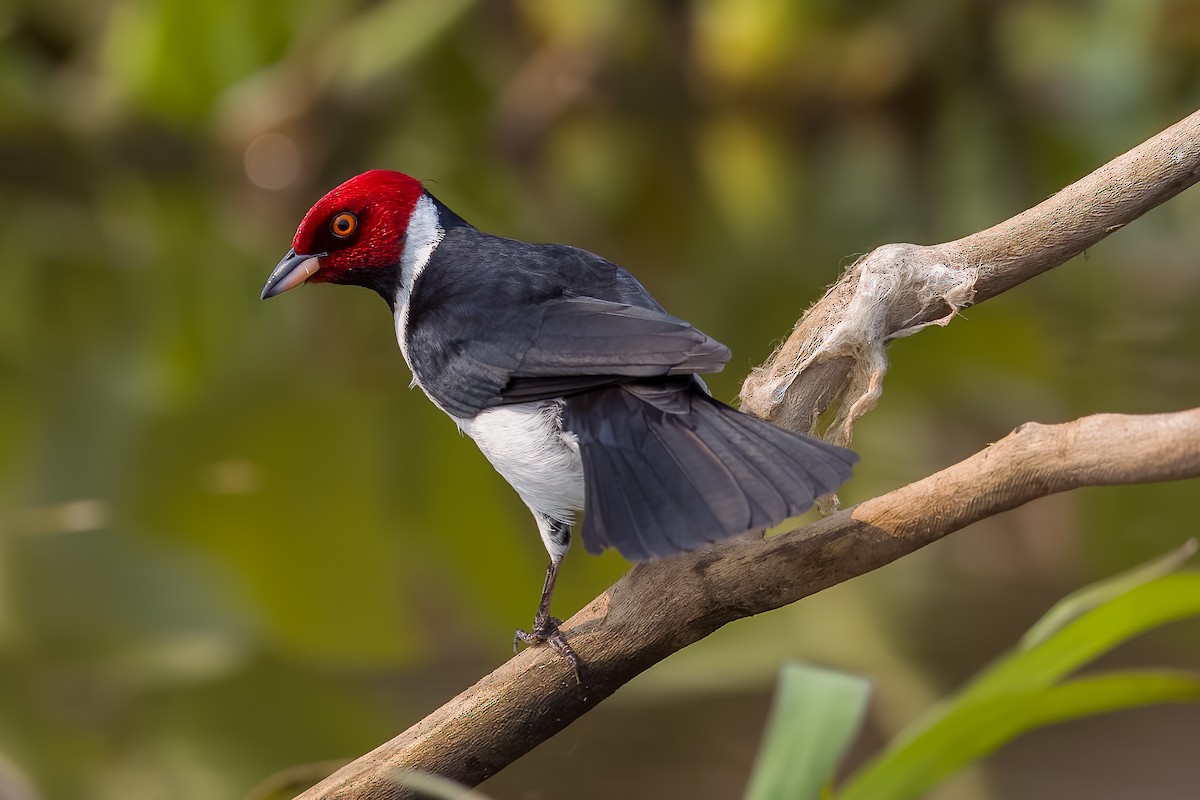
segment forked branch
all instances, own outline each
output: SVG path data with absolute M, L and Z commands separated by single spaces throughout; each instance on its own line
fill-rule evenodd
M 849 442 L 853 423 L 877 403 L 888 362 L 884 348 L 886 341 L 911 334 L 931 324 L 947 325 L 961 308 L 984 301 L 1063 263 L 1200 180 L 1200 110 L 1032 208 L 990 228 L 955 241 L 937 245 L 891 244 L 879 247 L 854 263 L 820 300 L 806 311 L 782 346 L 748 376 L 741 390 L 742 409 L 796 431 L 813 432 L 826 409 L 833 409 L 827 439 L 843 444 Z
M 585 686 L 577 685 L 568 665 L 548 648 L 527 649 L 401 735 L 359 758 L 300 796 L 300 800 L 385 800 L 409 796 L 392 778 L 398 768 L 431 772 L 474 786 L 549 738 L 642 671 L 733 620 L 774 609 L 884 565 L 969 524 L 1043 496 L 1083 486 L 1155 482 L 1200 476 L 1200 409 L 1148 416 L 1098 415 L 1059 425 L 1027 424 L 968 459 L 920 481 L 769 540 L 735 540 L 697 552 L 637 566 L 563 625 L 585 665 Z M 940 246 L 886 245 L 861 258 L 798 323 L 792 335 L 768 363 L 754 371 L 742 389 L 743 408 L 786 427 L 809 432 L 825 409 L 836 409 L 830 438 L 848 440 L 853 422 L 875 404 L 887 365 L 884 342 L 935 323 L 946 324 L 959 308 L 987 299 L 1063 262 L 1200 179 L 1200 111 L 1033 208 L 985 231 Z

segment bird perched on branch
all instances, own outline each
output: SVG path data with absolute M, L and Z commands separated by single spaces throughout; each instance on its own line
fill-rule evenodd
M 575 514 L 583 510 L 582 540 L 591 554 L 612 546 L 633 562 L 657 559 L 774 525 L 811 507 L 816 497 L 832 492 L 850 477 L 856 454 L 751 417 L 713 399 L 698 374 L 719 371 L 731 356 L 727 348 L 682 320 L 668 314 L 628 271 L 590 252 L 563 245 L 526 243 L 478 231 L 427 192 L 416 179 L 400 173 L 376 169 L 353 178 L 324 195 L 305 215 L 287 252 L 261 291 L 264 300 L 307 282 L 359 285 L 379 293 L 393 311 L 398 344 L 418 387 L 468 435 L 531 510 L 550 559 L 532 629 L 517 631 L 514 643 L 551 643 L 579 673 L 579 659 L 549 611 L 559 565 L 568 548 Z

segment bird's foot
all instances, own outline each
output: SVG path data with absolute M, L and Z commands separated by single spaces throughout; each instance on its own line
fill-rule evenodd
M 578 682 L 582 683 L 581 672 L 581 661 L 560 629 L 561 620 L 547 615 L 538 614 L 535 618 L 534 623 L 530 632 L 520 629 L 515 632 L 513 643 L 514 654 L 518 651 L 521 641 L 530 646 L 542 644 L 549 644 L 570 664 Z

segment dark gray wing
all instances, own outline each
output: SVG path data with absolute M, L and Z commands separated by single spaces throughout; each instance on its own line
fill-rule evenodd
M 848 479 L 858 457 L 848 450 L 782 429 L 728 407 L 699 390 L 694 381 L 668 378 L 610 388 L 569 398 L 565 403 L 564 428 L 578 436 L 585 480 L 586 507 L 581 536 L 586 549 L 593 554 L 614 546 L 629 560 L 647 561 L 690 550 L 751 531 L 765 529 L 810 508 L 815 498 L 835 490 Z
M 522 357 L 513 377 L 528 378 L 607 375 L 642 377 L 717 371 L 728 361 L 730 354 L 726 348 L 687 323 L 660 311 L 597 299 L 572 297 L 546 302 L 541 309 L 541 324 Z
M 682 320 L 668 315 L 626 271 L 586 251 L 555 245 L 532 246 L 483 234 L 473 229 L 449 230 L 416 284 L 409 310 L 408 349 L 414 372 L 432 398 L 455 416 L 471 417 L 487 407 L 568 395 L 641 378 L 719 371 L 730 357 L 728 349 Z

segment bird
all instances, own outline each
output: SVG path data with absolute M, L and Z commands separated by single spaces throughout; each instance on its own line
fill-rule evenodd
M 468 436 L 529 509 L 550 559 L 532 627 L 516 631 L 512 646 L 551 644 L 580 677 L 581 660 L 550 611 L 552 594 L 577 515 L 583 513 L 580 533 L 585 550 L 595 555 L 610 547 L 632 562 L 651 561 L 770 527 L 810 509 L 817 497 L 834 492 L 849 479 L 858 456 L 850 450 L 773 425 L 714 399 L 700 375 L 720 371 L 732 356 L 727 347 L 681 319 L 669 314 L 629 271 L 589 251 L 568 245 L 529 243 L 480 231 L 435 198 L 417 179 L 398 171 L 375 169 L 350 178 L 321 197 L 302 218 L 289 249 L 271 273 L 260 295 L 264 301 L 306 283 L 362 286 L 380 295 L 393 313 L 397 342 L 416 386 Z

